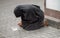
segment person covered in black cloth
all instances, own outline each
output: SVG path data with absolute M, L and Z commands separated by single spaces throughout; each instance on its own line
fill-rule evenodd
M 43 25 L 44 18 L 44 14 L 42 10 L 41 10 L 39 6 L 35 5 L 31 4 L 33 5 L 19 5 L 14 9 L 14 13 L 16 17 L 20 17 L 21 15 L 22 21 L 19 25 L 24 29 L 27 30 L 35 30 L 40 28 L 45 25 Z

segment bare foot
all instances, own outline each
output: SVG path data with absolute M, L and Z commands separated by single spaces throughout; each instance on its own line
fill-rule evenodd
M 21 22 L 17 24 L 20 25 L 18 26 L 22 27 L 22 22 Z
M 46 18 L 44 21 L 44 26 L 48 26 L 48 22 Z

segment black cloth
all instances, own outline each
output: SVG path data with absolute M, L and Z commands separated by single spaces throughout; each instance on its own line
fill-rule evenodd
M 44 14 L 42 10 L 41 10 L 39 6 L 35 5 L 31 4 L 33 5 L 19 5 L 14 9 L 14 13 L 16 17 L 20 17 L 21 15 L 23 25 L 23 29 L 30 30 L 34 30 L 39 28 L 43 25 L 41 25 L 44 19 Z

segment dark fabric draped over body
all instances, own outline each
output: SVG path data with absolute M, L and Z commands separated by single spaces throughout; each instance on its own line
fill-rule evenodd
M 23 26 L 23 28 L 27 30 L 32 30 L 40 28 L 42 25 L 41 25 L 44 19 L 44 14 L 42 10 L 41 10 L 39 6 L 35 5 L 31 4 L 33 5 L 19 5 L 14 9 L 14 13 L 16 17 L 20 17 L 21 15 Z

